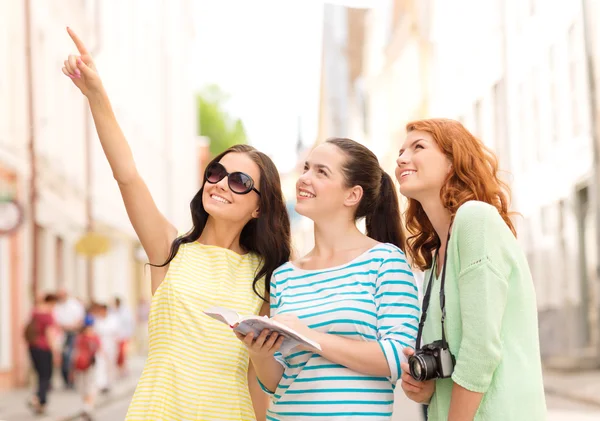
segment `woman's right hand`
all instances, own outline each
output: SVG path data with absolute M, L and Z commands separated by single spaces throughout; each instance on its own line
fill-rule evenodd
M 251 360 L 259 359 L 272 358 L 275 352 L 278 351 L 285 337 L 278 335 L 278 332 L 272 332 L 265 328 L 255 339 L 253 331 L 246 335 L 244 335 L 236 331 L 234 332 L 238 338 L 245 344 L 249 352 Z
M 401 379 L 401 386 L 406 396 L 415 402 L 423 404 L 428 404 L 430 401 L 432 396 L 435 391 L 435 380 L 419 381 L 415 380 L 410 374 L 408 363 L 403 362 L 401 365 L 402 372 Z M 410 348 L 404 348 L 403 351 L 404 355 L 408 358 L 414 354 L 414 350 Z
M 79 55 L 69 55 L 68 59 L 64 61 L 64 66 L 62 70 L 65 75 L 71 78 L 76 87 L 87 97 L 91 94 L 97 93 L 103 90 L 102 82 L 97 72 L 91 55 L 83 43 L 71 28 L 67 28 L 68 33 L 77 48 Z

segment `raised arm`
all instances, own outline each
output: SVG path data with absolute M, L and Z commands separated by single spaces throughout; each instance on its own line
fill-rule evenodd
M 101 80 L 95 68 L 92 58 L 83 43 L 71 29 L 66 29 L 79 51 L 79 55 L 70 55 L 62 70 L 64 74 L 71 78 L 74 84 L 87 97 L 102 148 L 110 165 L 113 175 L 119 186 L 128 216 L 139 239 L 152 264 L 162 264 L 169 255 L 170 246 L 177 234 L 176 230 L 161 213 L 155 203 L 146 185 L 137 170 L 131 150 L 114 114 L 112 107 Z M 152 291 L 154 292 L 164 277 L 167 267 L 163 268 L 152 268 Z

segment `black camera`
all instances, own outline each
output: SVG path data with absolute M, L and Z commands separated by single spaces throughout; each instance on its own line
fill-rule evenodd
M 450 377 L 453 371 L 455 363 L 455 359 L 448 348 L 444 340 L 438 340 L 424 346 L 415 352 L 415 354 L 409 357 L 408 362 L 411 376 L 418 381 L 424 381 L 439 378 L 446 378 Z
M 439 378 L 447 378 L 451 376 L 453 372 L 455 364 L 455 358 L 450 351 L 446 339 L 444 322 L 446 317 L 445 304 L 445 285 L 446 265 L 448 254 L 447 246 L 450 241 L 450 231 L 449 229 L 446 245 L 446 251 L 442 268 L 440 288 L 441 330 L 441 339 L 425 345 L 419 348 L 431 295 L 433 280 L 433 275 L 436 270 L 437 263 L 440 251 L 436 251 L 435 259 L 431 266 L 429 279 L 423 301 L 423 309 L 419 325 L 416 341 L 416 349 L 414 354 L 408 359 L 409 371 L 411 376 L 418 381 L 424 381 Z

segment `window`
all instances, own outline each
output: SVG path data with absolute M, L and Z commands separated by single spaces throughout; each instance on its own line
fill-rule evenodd
M 549 51 L 549 73 L 548 77 L 550 94 L 550 107 L 551 129 L 551 138 L 553 142 L 557 142 L 559 138 L 560 124 L 559 125 L 560 115 L 558 108 L 559 104 L 557 80 L 556 61 L 556 49 L 553 45 Z
M 392 38 L 394 27 L 394 8 L 395 10 L 394 0 L 383 0 L 382 9 L 386 13 L 382 14 L 384 21 L 384 23 L 382 27 L 384 40 L 383 47 L 385 48 L 391 40 Z
M 0 370 L 10 369 L 11 365 L 10 354 L 12 344 L 11 337 L 11 326 L 15 321 L 11 322 L 11 303 L 10 299 L 11 295 L 10 291 L 11 281 L 10 241 L 8 236 L 0 236 Z
M 347 19 L 347 10 L 341 6 L 335 5 L 330 5 L 331 9 L 331 22 L 333 34 L 333 38 L 336 44 L 344 44 L 347 40 L 348 36 Z
M 531 125 L 527 113 L 527 109 L 529 105 L 529 98 L 527 95 L 529 91 L 526 88 L 526 83 L 523 82 L 519 84 L 516 94 L 517 99 L 516 104 L 518 111 L 517 121 L 518 123 L 517 136 L 520 141 L 519 153 L 520 157 L 520 168 L 523 172 L 527 170 L 530 157 L 528 151 L 531 141 L 530 129 Z
M 62 238 L 57 236 L 55 239 L 55 248 L 56 252 L 55 256 L 56 262 L 55 261 L 56 277 L 56 282 L 57 286 L 61 287 L 65 287 L 65 281 L 64 276 L 65 278 L 64 263 L 64 242 Z
M 553 205 L 547 205 L 542 207 L 540 211 L 540 219 L 542 235 L 546 236 L 550 235 L 554 232 L 555 228 L 554 213 L 554 209 Z
M 96 0 L 83 0 L 83 5 L 84 9 L 88 16 L 93 16 L 93 14 L 95 11 L 95 6 L 97 5 Z
M 502 78 L 494 85 L 492 93 L 494 110 L 493 119 L 493 127 L 494 147 L 497 152 L 500 162 L 500 167 L 507 170 L 511 167 L 510 158 L 510 146 L 507 141 L 506 132 L 506 125 L 505 102 L 506 89 L 504 80 Z
M 527 0 L 528 14 L 530 16 L 531 16 L 535 15 L 536 11 L 536 0 Z
M 578 136 L 581 132 L 581 116 L 582 110 L 579 104 L 579 85 L 578 81 L 579 67 L 578 59 L 579 45 L 580 45 L 576 25 L 572 24 L 568 32 L 568 44 L 569 88 L 569 96 L 571 120 L 570 124 L 571 128 L 571 135 Z
M 517 27 L 519 31 L 523 31 L 528 27 L 530 19 L 532 18 L 536 11 L 535 0 L 525 0 L 523 1 L 516 2 L 517 11 L 516 15 L 517 19 Z
M 6 16 L 10 13 L 10 9 L 6 10 L 2 10 L 8 2 L 2 2 L 2 6 L 0 6 L 0 35 L 0 107 L 3 111 L 0 116 L 0 144 L 7 144 L 9 141 L 8 131 L 9 133 L 9 123 L 11 120 L 11 113 L 15 113 L 10 109 L 16 108 L 11 106 L 10 102 L 11 94 L 10 90 L 11 74 L 13 70 L 8 66 L 11 61 L 9 56 L 10 50 L 9 45 L 10 31 Z
M 474 132 L 475 136 L 481 139 L 482 135 L 483 127 L 483 117 L 482 113 L 483 111 L 482 100 L 478 100 L 474 105 L 473 118 L 474 116 Z
M 530 90 L 531 96 L 530 98 L 531 102 L 530 117 L 531 131 L 530 129 L 531 140 L 534 146 L 534 153 L 537 159 L 541 161 L 543 154 L 543 141 L 541 136 L 540 123 L 539 90 L 537 84 L 538 79 L 537 78 L 538 73 L 535 69 L 530 76 Z
M 504 23 L 502 19 L 504 18 L 506 13 L 504 9 L 506 8 L 505 0 L 494 0 L 492 7 L 489 7 L 488 12 L 488 18 L 490 22 L 490 27 L 496 30 L 502 30 Z
M 368 103 L 368 97 L 364 87 L 364 81 L 363 77 L 360 77 L 355 80 L 354 86 L 354 90 L 356 97 L 356 101 L 358 106 L 359 116 L 361 121 L 362 129 L 365 134 L 368 134 L 369 124 L 368 120 L 369 116 Z
M 361 94 L 361 106 L 362 116 L 361 116 L 363 124 L 363 132 L 368 135 L 369 133 L 369 108 L 368 99 L 364 93 L 362 96 Z

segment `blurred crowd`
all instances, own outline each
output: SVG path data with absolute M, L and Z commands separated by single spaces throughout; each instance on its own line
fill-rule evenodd
M 70 295 L 64 288 L 54 293 L 48 293 L 37 298 L 29 320 L 24 330 L 24 338 L 28 346 L 32 364 L 37 378 L 37 391 L 28 403 L 32 410 L 38 414 L 44 413 L 52 383 L 53 369 L 59 369 L 63 387 L 68 390 L 76 390 L 81 394 L 83 419 L 91 419 L 95 396 L 99 393 L 109 393 L 115 381 L 128 375 L 128 356 L 130 352 L 130 345 L 136 334 L 136 326 L 146 324 L 148 306 L 140 303 L 137 318 L 120 297 L 115 297 L 110 303 L 94 302 L 86 303 L 79 299 Z

